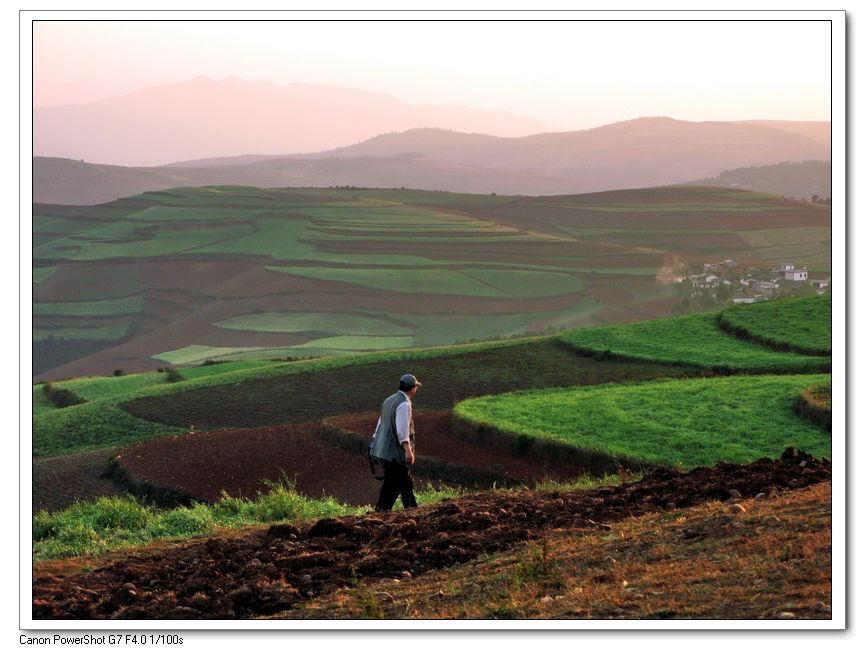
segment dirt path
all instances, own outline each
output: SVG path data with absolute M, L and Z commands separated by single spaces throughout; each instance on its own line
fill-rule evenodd
M 744 466 L 721 463 L 714 468 L 699 468 L 685 474 L 672 470 L 657 470 L 640 481 L 620 486 L 566 493 L 492 492 L 393 513 L 320 520 L 312 525 L 283 525 L 245 536 L 217 537 L 185 544 L 174 549 L 111 562 L 88 573 L 66 577 L 34 567 L 33 616 L 36 620 L 63 618 L 166 619 L 229 619 L 268 616 L 291 609 L 296 603 L 350 584 L 355 577 L 400 578 L 405 570 L 417 575 L 499 551 L 535 537 L 550 529 L 606 529 L 609 522 L 664 509 L 686 507 L 710 500 L 728 499 L 735 488 L 743 497 L 814 484 L 831 479 L 831 463 L 787 450 L 780 460 L 762 459 Z

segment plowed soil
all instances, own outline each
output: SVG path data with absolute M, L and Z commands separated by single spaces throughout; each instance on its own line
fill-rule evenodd
M 109 478 L 104 476 L 109 466 L 109 459 L 118 450 L 102 450 L 98 451 L 49 457 L 33 460 L 33 511 L 45 510 L 52 512 L 70 507 L 78 500 L 95 499 L 102 496 L 122 496 L 126 492 Z
M 331 495 L 344 504 L 363 505 L 375 503 L 381 485 L 371 477 L 366 457 L 337 448 L 313 423 L 245 429 L 230 429 L 148 440 L 126 448 L 120 453 L 119 462 L 124 469 L 154 486 L 176 490 L 195 498 L 210 501 L 218 499 L 223 491 L 233 496 L 253 496 L 266 488 L 265 481 L 294 480 L 297 491 L 311 497 Z M 546 479 L 568 480 L 583 474 L 582 468 L 549 468 L 538 462 L 520 458 L 461 440 L 451 432 L 449 411 L 415 413 L 418 453 L 441 463 L 455 463 L 479 469 L 499 479 L 530 485 Z M 329 419 L 332 425 L 368 439 L 376 425 L 377 414 L 359 414 Z M 476 487 L 477 483 L 452 480 L 440 476 L 446 484 Z M 415 468 L 416 483 L 427 483 L 424 473 Z M 438 486 L 442 481 L 431 481 Z
M 279 481 L 284 478 L 295 482 L 295 488 L 299 493 L 316 498 L 330 494 L 341 502 L 356 505 L 375 503 L 381 486 L 371 475 L 366 458 L 337 448 L 319 434 L 319 426 L 312 424 L 248 429 L 230 429 L 153 439 L 128 447 L 121 452 L 119 462 L 125 470 L 157 487 L 174 489 L 199 500 L 216 501 L 223 490 L 232 496 L 254 497 L 258 492 L 267 492 L 265 481 Z
M 687 507 L 702 502 L 808 486 L 831 478 L 831 463 L 787 450 L 780 460 L 761 459 L 745 466 L 720 463 L 713 468 L 698 468 L 686 474 L 673 470 L 657 470 L 638 482 L 613 487 L 564 493 L 552 492 L 486 493 L 411 510 L 320 520 L 311 525 L 280 525 L 244 536 L 216 537 L 166 550 L 114 561 L 87 573 L 66 577 L 35 566 L 33 585 L 33 619 L 227 619 L 269 616 L 289 610 L 300 602 L 349 584 L 359 578 L 401 578 L 405 570 L 417 575 L 505 549 L 543 534 L 548 529 L 607 528 L 609 522 L 664 509 Z

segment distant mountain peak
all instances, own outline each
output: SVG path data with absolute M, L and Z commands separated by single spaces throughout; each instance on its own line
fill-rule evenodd
M 526 135 L 544 130 L 537 120 L 505 111 L 453 106 L 426 106 L 407 103 L 385 93 L 354 89 L 334 84 L 291 83 L 283 84 L 270 81 L 252 81 L 233 76 L 217 79 L 201 75 L 183 82 L 145 88 L 127 95 L 70 106 L 35 108 L 34 113 L 34 155 L 87 160 L 100 163 L 141 166 L 163 165 L 175 161 L 241 155 L 254 151 L 267 155 L 283 155 L 322 151 L 359 142 L 387 132 L 398 132 L 421 127 L 430 127 L 462 132 L 484 132 L 502 136 Z

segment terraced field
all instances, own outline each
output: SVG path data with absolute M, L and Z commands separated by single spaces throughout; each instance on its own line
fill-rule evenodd
M 731 311 L 696 314 L 675 318 L 625 325 L 573 330 L 562 335 L 562 340 L 580 351 L 601 356 L 610 356 L 716 369 L 722 371 L 781 372 L 812 372 L 825 371 L 831 363 L 825 356 L 810 356 L 773 350 L 758 343 L 730 335 L 719 326 L 719 319 Z M 815 321 L 814 330 L 829 331 L 829 321 Z
M 794 412 L 795 399 L 805 389 L 829 378 L 825 375 L 795 375 L 789 376 L 732 377 L 674 380 L 522 392 L 479 398 L 459 403 L 454 413 L 469 428 L 483 426 L 499 430 L 503 436 L 521 440 L 528 454 L 535 442 L 553 442 L 559 450 L 570 448 L 609 457 L 611 467 L 617 462 L 638 466 L 666 465 L 688 469 L 699 466 L 710 466 L 720 460 L 733 463 L 746 463 L 762 457 L 778 457 L 788 445 L 818 456 L 831 456 L 831 441 L 822 428 Z
M 749 309 L 744 309 L 740 306 L 725 310 L 719 315 L 718 322 L 721 327 L 739 337 L 756 341 L 775 349 L 796 351 L 801 353 L 827 356 L 831 354 L 831 294 L 813 297 L 771 301 L 753 306 Z
M 556 197 L 487 196 L 405 190 L 322 189 L 269 189 L 222 186 L 152 192 L 94 207 L 34 206 L 34 314 L 36 377 L 45 378 L 150 370 L 166 363 L 193 364 L 205 359 L 323 356 L 549 332 L 558 329 L 631 322 L 667 316 L 677 298 L 674 280 L 685 265 L 734 257 L 743 265 L 806 259 L 811 271 L 829 270 L 829 208 L 760 194 L 715 188 L 679 187 Z M 368 333 L 372 322 L 381 323 L 379 332 Z M 313 313 L 319 321 L 301 322 Z

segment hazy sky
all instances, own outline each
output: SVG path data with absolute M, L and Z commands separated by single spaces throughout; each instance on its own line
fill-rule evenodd
M 69 22 L 36 22 L 34 29 L 34 105 L 38 107 L 79 103 L 132 92 L 146 86 L 175 83 L 202 75 L 218 78 L 232 75 L 253 81 L 330 83 L 387 93 L 407 102 L 508 110 L 535 118 L 553 130 L 580 129 L 641 116 L 661 115 L 690 120 L 782 119 L 827 121 L 830 117 L 830 23 L 817 21 L 727 22 L 190 22 Z

